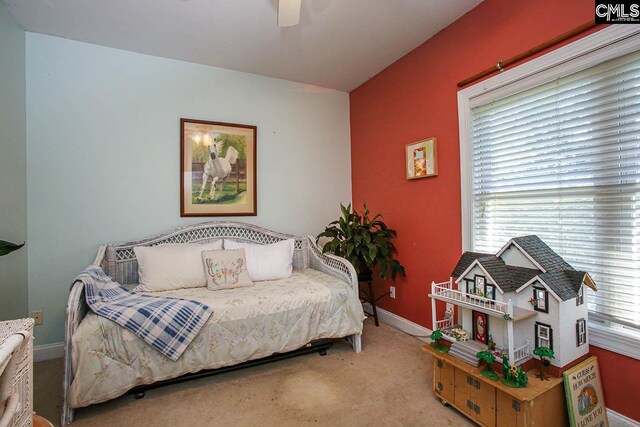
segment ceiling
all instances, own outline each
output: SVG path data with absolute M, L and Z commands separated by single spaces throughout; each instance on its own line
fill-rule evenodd
M 302 0 L 300 25 L 286 28 L 277 27 L 277 0 L 2 0 L 13 16 L 25 30 L 137 52 L 285 79 L 345 91 L 351 91 L 418 46 L 477 5 L 483 0 Z

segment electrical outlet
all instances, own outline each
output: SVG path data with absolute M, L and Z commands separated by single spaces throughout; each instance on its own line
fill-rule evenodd
M 43 311 L 41 310 L 37 310 L 39 311 L 33 311 L 31 316 L 35 321 L 35 325 L 43 325 L 44 323 Z
M 390 286 L 390 298 L 394 298 L 395 299 L 396 297 L 395 286 Z

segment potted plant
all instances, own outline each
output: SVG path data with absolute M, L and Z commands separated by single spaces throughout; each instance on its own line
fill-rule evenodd
M 19 244 L 20 245 L 16 244 L 6 241 L 2 240 L 0 240 L 0 256 L 3 256 L 8 254 L 24 246 L 25 243 Z
M 396 231 L 387 227 L 379 213 L 372 217 L 365 203 L 363 213 L 352 210 L 351 203 L 346 207 L 340 204 L 342 217 L 332 222 L 316 238 L 325 237 L 330 239 L 323 247 L 323 253 L 331 252 L 338 256 L 345 258 L 354 266 L 358 275 L 358 279 L 362 281 L 371 280 L 373 268 L 377 266 L 381 278 L 385 279 L 389 277 L 394 281 L 398 273 L 406 277 L 405 269 L 398 260 L 394 258 L 397 251 L 392 241 L 397 235 Z

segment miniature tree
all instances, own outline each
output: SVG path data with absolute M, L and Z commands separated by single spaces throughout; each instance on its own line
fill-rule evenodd
M 493 380 L 498 380 L 498 376 L 491 368 L 492 363 L 495 361 L 495 356 L 491 352 L 487 350 L 482 351 L 477 353 L 476 356 L 478 359 L 486 364 L 486 368 L 480 371 L 482 375 Z
M 443 338 L 443 333 L 439 330 L 434 330 L 431 335 L 430 337 L 432 341 L 431 345 L 436 351 L 441 353 L 445 353 L 449 351 L 449 348 L 441 343 L 440 342 Z
M 540 357 L 541 363 L 541 367 L 539 371 L 536 375 L 542 381 L 550 379 L 545 373 L 545 369 L 550 363 L 550 359 L 555 358 L 554 352 L 549 347 L 541 346 L 534 349 L 533 354 Z

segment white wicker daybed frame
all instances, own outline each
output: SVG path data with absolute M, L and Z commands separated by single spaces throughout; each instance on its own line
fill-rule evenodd
M 138 266 L 133 250 L 134 246 L 152 246 L 168 243 L 206 243 L 223 238 L 248 243 L 269 244 L 288 239 L 295 239 L 293 262 L 294 269 L 311 268 L 343 279 L 353 287 L 354 291 L 358 296 L 358 286 L 357 275 L 353 266 L 345 259 L 328 254 L 323 254 L 312 236 L 297 236 L 276 232 L 250 224 L 237 222 L 212 221 L 180 227 L 147 239 L 116 244 L 102 245 L 93 264 L 100 266 L 120 284 L 138 284 Z M 72 345 L 72 336 L 88 310 L 85 300 L 83 288 L 80 284 L 74 284 L 69 295 L 66 311 L 65 334 L 64 346 L 65 368 L 63 383 L 64 402 L 61 420 L 63 427 L 73 421 L 74 409 L 70 408 L 68 401 L 68 389 L 73 380 L 73 370 L 71 365 Z M 351 344 L 355 352 L 361 352 L 361 333 L 346 338 Z

